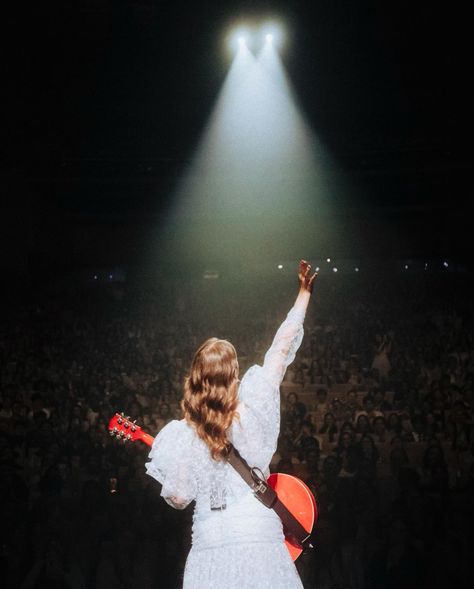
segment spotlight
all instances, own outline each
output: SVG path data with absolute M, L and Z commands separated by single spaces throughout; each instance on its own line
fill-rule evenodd
M 320 271 L 320 267 L 318 265 L 315 269 L 316 272 L 319 272 Z
M 283 270 L 283 265 L 282 264 L 278 264 L 277 268 L 281 270 L 282 268 Z
M 359 267 L 355 267 L 354 270 L 355 272 L 359 272 Z
M 333 269 L 332 269 L 334 273 L 337 273 L 338 272 L 338 268 L 337 267 L 333 267 Z
M 326 260 L 328 264 L 329 263 L 331 262 L 331 258 L 327 258 Z
M 447 261 L 444 261 L 443 264 L 444 267 L 447 268 L 449 267 L 449 265 Z
M 245 52 L 249 45 L 250 38 L 250 33 L 249 29 L 245 26 L 240 26 L 232 29 L 229 33 L 227 40 L 229 48 L 234 54 L 240 52 Z
M 264 40 L 267 46 L 273 46 L 279 48 L 281 48 L 284 43 L 284 28 L 281 23 L 275 21 L 273 22 L 268 22 L 261 30 L 261 39 Z

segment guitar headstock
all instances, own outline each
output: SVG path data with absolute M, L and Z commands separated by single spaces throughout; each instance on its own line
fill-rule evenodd
M 119 414 L 117 412 L 111 419 L 109 423 L 109 432 L 111 436 L 121 440 L 124 442 L 142 439 L 143 435 L 141 427 L 136 424 L 135 421 L 131 421 L 129 416 L 125 416 L 124 413 Z

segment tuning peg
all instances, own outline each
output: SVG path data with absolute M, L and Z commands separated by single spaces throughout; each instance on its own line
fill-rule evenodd
M 132 438 L 133 437 L 129 434 L 128 433 L 125 439 L 127 440 L 131 440 Z
M 120 416 L 117 420 L 117 421 L 120 426 L 123 422 L 123 420 Z
M 133 425 L 131 427 L 131 431 L 134 432 L 135 432 L 137 428 L 135 427 L 137 426 Z

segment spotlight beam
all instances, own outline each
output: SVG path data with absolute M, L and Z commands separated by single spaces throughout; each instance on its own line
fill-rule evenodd
M 320 241 L 330 242 L 333 231 L 321 219 L 330 200 L 331 192 L 326 172 L 327 157 L 299 110 L 276 47 L 280 42 L 273 31 L 267 29 L 262 48 L 256 57 L 250 50 L 251 37 L 243 30 L 232 38 L 233 46 L 238 49 L 202 139 L 189 166 L 175 192 L 175 201 L 161 238 L 173 255 L 208 263 L 209 259 L 231 260 L 238 257 L 240 264 L 255 261 L 261 253 L 264 242 L 276 249 L 292 248 L 296 242 L 303 251 L 313 247 L 315 233 Z

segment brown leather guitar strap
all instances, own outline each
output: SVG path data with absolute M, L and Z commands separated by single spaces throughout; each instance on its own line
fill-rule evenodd
M 277 513 L 281 520 L 284 528 L 285 535 L 290 537 L 295 544 L 302 548 L 312 548 L 310 541 L 310 535 L 293 515 L 280 500 L 277 494 L 267 482 L 263 474 L 259 468 L 255 467 L 250 467 L 234 446 L 230 445 L 229 453 L 226 459 L 229 463 L 250 487 L 253 491 L 256 497 L 268 508 L 272 509 Z

